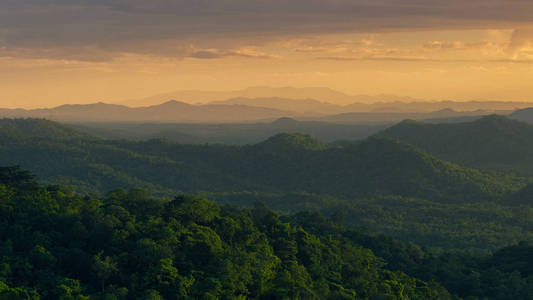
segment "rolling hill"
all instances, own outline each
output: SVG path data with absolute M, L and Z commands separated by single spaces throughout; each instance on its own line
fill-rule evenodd
M 525 122 L 532 123 L 533 123 L 533 108 L 523 108 L 512 113 L 509 117 L 513 119 Z
M 269 122 L 232 123 L 220 124 L 195 124 L 173 123 L 92 123 L 72 124 L 79 130 L 101 138 L 142 140 L 163 138 L 184 144 L 192 144 L 217 143 L 235 145 L 253 144 L 258 143 L 274 135 L 281 133 L 302 133 L 312 135 L 323 141 L 330 142 L 341 140 L 357 140 L 365 138 L 384 129 L 387 125 L 342 124 L 314 121 L 301 121 L 285 117 Z
M 491 170 L 512 171 L 533 176 L 533 125 L 507 118 L 503 116 L 492 115 L 470 122 L 447 124 L 432 124 L 414 121 L 404 121 L 381 132 L 376 135 L 378 137 L 396 139 L 413 145 L 442 159 L 470 167 Z
M 459 201 L 479 201 L 501 194 L 505 188 L 494 183 L 487 175 L 439 160 L 409 145 L 389 140 L 373 138 L 342 146 L 323 143 L 307 135 L 295 134 L 279 134 L 252 146 L 183 145 L 161 140 L 138 142 L 97 140 L 81 135 L 68 139 L 51 137 L 55 132 L 70 131 L 70 127 L 41 120 L 47 124 L 47 132 L 41 132 L 46 138 L 30 138 L 8 139 L 2 142 L 0 149 L 0 165 L 20 164 L 48 181 L 61 180 L 76 182 L 83 181 L 103 192 L 116 186 L 126 188 L 141 184 L 158 186 L 163 191 L 174 191 L 197 192 L 202 190 L 212 192 L 234 192 L 244 190 L 253 190 L 267 192 L 292 192 L 297 191 L 336 195 L 344 197 L 355 197 L 367 195 L 388 194 L 425 198 L 429 200 L 450 202 Z M 18 121 L 20 127 L 35 120 Z M 21 128 L 20 132 L 32 133 L 31 128 Z
M 73 127 L 66 125 L 62 125 L 58 123 L 43 119 L 0 119 L 0 137 L 3 141 L 10 140 L 44 139 L 52 139 L 56 140 L 69 139 L 93 139 L 90 135 L 81 132 Z
M 183 193 L 204 193 L 220 203 L 249 206 L 258 201 L 264 201 L 268 206 L 284 212 L 296 212 L 302 210 L 320 211 L 328 215 L 342 211 L 344 223 L 359 226 L 438 249 L 466 249 L 483 252 L 523 240 L 533 240 L 533 233 L 528 228 L 530 222 L 524 206 L 515 206 L 516 202 L 505 203 L 506 196 L 525 185 L 526 179 L 508 176 L 498 176 L 462 167 L 439 159 L 405 143 L 383 138 L 370 138 L 357 142 L 325 143 L 303 134 L 279 134 L 254 145 L 240 146 L 208 145 L 185 145 L 162 139 L 143 141 L 105 140 L 74 132 L 72 127 L 49 121 L 31 120 L 1 120 L 0 124 L 11 124 L 9 131 L 18 134 L 0 134 L 0 166 L 18 165 L 36 174 L 42 184 L 66 184 L 85 194 L 103 194 L 115 189 L 141 188 L 152 191 L 153 195 L 170 198 Z M 293 123 L 284 118 L 280 123 Z

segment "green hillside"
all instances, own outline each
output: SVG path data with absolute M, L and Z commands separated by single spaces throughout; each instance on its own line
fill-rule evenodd
M 500 196 L 509 186 L 483 173 L 468 169 L 439 160 L 408 145 L 389 140 L 372 138 L 358 143 L 335 146 L 322 143 L 309 136 L 297 134 L 281 134 L 253 146 L 234 147 L 226 146 L 191 146 L 159 141 L 152 141 L 136 143 L 120 143 L 120 147 L 145 155 L 160 157 L 182 163 L 192 169 L 201 170 L 210 170 L 212 174 L 223 174 L 251 187 L 256 191 L 285 192 L 302 191 L 348 197 L 367 195 L 392 194 L 425 198 L 434 201 L 479 201 Z M 225 191 L 232 191 L 227 185 Z
M 372 138 L 361 142 L 342 146 L 331 146 L 306 135 L 298 134 L 280 134 L 253 146 L 183 145 L 162 140 L 153 140 L 145 142 L 105 141 L 77 135 L 67 127 L 54 123 L 45 121 L 48 129 L 42 137 L 35 137 L 33 132 L 20 138 L 10 138 L 0 143 L 0 165 L 19 165 L 33 171 L 47 182 L 53 182 L 81 184 L 102 192 L 115 188 L 145 187 L 166 194 L 172 191 L 199 192 L 233 192 L 247 190 L 262 192 L 309 192 L 349 197 L 390 194 L 423 198 L 436 201 L 480 201 L 500 196 L 508 187 L 484 174 L 439 160 L 408 145 L 392 141 Z M 27 126 L 24 122 L 14 131 L 24 133 Z M 27 120 L 30 125 L 36 120 Z
M 160 139 L 140 142 L 102 140 L 73 134 L 55 136 L 51 134 L 44 138 L 27 135 L 0 139 L 0 165 L 7 166 L 19 165 L 35 173 L 41 183 L 70 185 L 79 192 L 104 194 L 113 189 L 143 188 L 151 191 L 154 196 L 168 198 L 180 193 L 204 193 L 217 202 L 250 206 L 256 201 L 263 201 L 270 207 L 285 213 L 309 210 L 331 214 L 342 210 L 345 224 L 367 228 L 374 232 L 381 232 L 435 249 L 465 249 L 482 252 L 533 238 L 526 215 L 530 208 L 517 206 L 521 202 L 507 201 L 508 196 L 527 184 L 527 178 L 489 174 L 440 160 L 410 145 L 389 139 L 373 138 L 354 143 L 327 144 L 303 134 L 280 134 L 252 146 L 184 145 Z M 72 129 L 56 123 L 50 123 L 61 132 Z
M 470 167 L 491 170 L 498 170 L 516 172 L 533 176 L 533 126 L 523 122 L 509 119 L 503 116 L 491 115 L 472 122 L 448 124 L 431 124 L 413 121 L 404 121 L 377 134 L 377 137 L 397 139 L 415 146 L 442 159 Z
M 10 139 L 16 140 L 21 139 L 39 138 L 46 139 L 91 139 L 90 135 L 80 132 L 72 127 L 43 119 L 12 119 L 2 118 L 0 121 L 0 138 L 4 141 Z

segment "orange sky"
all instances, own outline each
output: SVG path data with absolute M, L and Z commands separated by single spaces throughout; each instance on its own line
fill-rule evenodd
M 433 100 L 446 99 L 463 100 L 476 99 L 533 101 L 533 2 L 519 0 L 493 1 L 395 0 L 289 0 L 285 1 L 221 0 L 214 2 L 195 0 L 185 1 L 95 0 L 7 0 L 0 3 L 0 107 L 48 107 L 65 103 L 118 102 L 178 90 L 231 90 L 254 86 L 328 87 L 350 94 L 393 94 Z

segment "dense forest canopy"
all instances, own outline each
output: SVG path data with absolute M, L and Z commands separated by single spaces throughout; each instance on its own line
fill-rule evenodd
M 64 186 L 39 186 L 31 174 L 16 167 L 2 167 L 0 171 L 0 299 L 321 299 L 458 299 L 462 296 L 497 299 L 524 299 L 533 297 L 533 262 L 530 255 L 533 247 L 525 243 L 506 248 L 487 256 L 473 256 L 449 253 L 436 255 L 413 244 L 405 244 L 383 236 L 377 236 L 345 228 L 338 212 L 326 218 L 319 214 L 306 212 L 281 217 L 258 202 L 251 210 L 219 205 L 197 196 L 178 196 L 171 200 L 155 200 L 145 191 L 137 189 L 112 191 L 101 197 L 91 195 L 83 196 Z
M 445 289 L 435 283 L 427 283 L 408 276 L 402 272 L 387 270 L 383 261 L 369 250 L 345 238 L 328 235 L 312 235 L 301 227 L 282 222 L 277 214 L 260 205 L 251 210 L 241 210 L 230 207 L 221 207 L 200 197 L 177 197 L 171 201 L 154 201 L 143 190 L 115 190 L 102 198 L 84 197 L 58 186 L 41 187 L 34 182 L 32 176 L 16 168 L 1 168 L 0 173 L 0 211 L 2 218 L 0 229 L 1 249 L 0 297 L 4 298 L 85 299 L 91 296 L 113 299 L 181 299 L 185 298 L 208 299 L 243 299 L 247 298 L 274 299 L 345 299 L 386 297 L 433 298 L 450 297 Z

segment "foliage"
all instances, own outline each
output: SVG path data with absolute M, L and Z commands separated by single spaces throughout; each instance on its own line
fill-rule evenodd
M 345 224 L 366 228 L 374 232 L 386 233 L 402 240 L 441 250 L 459 249 L 484 253 L 524 240 L 533 241 L 533 231 L 528 217 L 531 212 L 531 186 L 527 187 L 528 179 L 505 174 L 495 174 L 467 168 L 441 160 L 405 143 L 381 138 L 372 138 L 354 143 L 325 144 L 307 135 L 295 134 L 280 134 L 256 145 L 244 146 L 200 145 L 184 145 L 160 139 L 141 142 L 100 140 L 80 134 L 68 127 L 48 120 L 1 120 L 3 132 L 0 136 L 0 165 L 19 165 L 37 174 L 41 183 L 67 185 L 84 194 L 102 194 L 119 188 L 133 191 L 137 188 L 148 190 L 155 196 L 170 199 L 173 195 L 186 193 L 193 194 L 201 193 L 218 202 L 250 207 L 256 200 L 264 201 L 269 207 L 285 213 L 292 213 L 304 210 L 319 211 L 328 215 L 342 210 Z M 68 194 L 74 191 L 61 188 Z M 482 132 L 493 127 L 484 126 Z M 517 131 L 511 126 L 509 132 Z
M 153 200 L 142 190 L 112 191 L 105 197 L 82 196 L 60 186 L 41 187 L 36 184 L 28 185 L 26 173 L 16 168 L 12 168 L 1 177 L 0 185 L 4 191 L 0 197 L 0 294 L 1 298 L 51 299 L 319 299 L 451 299 L 450 294 L 438 284 L 425 282 L 410 276 L 399 270 L 385 269 L 386 261 L 374 255 L 372 251 L 341 235 L 332 235 L 325 232 L 310 233 L 300 226 L 282 221 L 278 214 L 259 204 L 249 211 L 227 206 L 219 206 L 201 197 L 178 197 L 168 202 Z
M 404 121 L 377 134 L 378 137 L 396 139 L 413 145 L 442 159 L 470 167 L 482 169 L 511 172 L 529 175 L 533 175 L 533 125 L 510 119 L 504 116 L 492 115 L 471 122 L 434 124 L 412 121 Z

